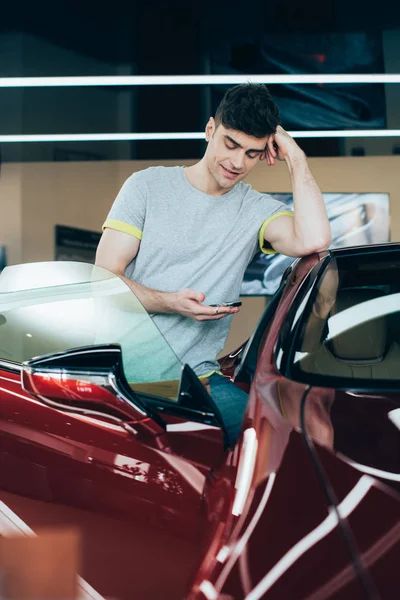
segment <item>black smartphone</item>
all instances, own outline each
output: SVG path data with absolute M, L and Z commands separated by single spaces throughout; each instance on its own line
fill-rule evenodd
M 234 302 L 229 302 L 217 304 L 212 304 L 209 306 L 215 307 L 219 306 L 226 307 L 238 307 L 242 305 L 242 303 L 241 301 L 238 301 Z

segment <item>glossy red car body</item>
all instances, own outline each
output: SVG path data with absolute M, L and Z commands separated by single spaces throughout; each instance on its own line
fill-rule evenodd
M 49 406 L 21 386 L 21 368 L 0 361 L 0 534 L 37 531 L 46 526 L 77 526 L 82 535 L 82 578 L 82 598 L 223 600 L 294 599 L 306 600 L 375 598 L 394 599 L 400 596 L 400 498 L 397 488 L 400 477 L 400 432 L 387 418 L 388 410 L 400 408 L 400 394 L 395 390 L 373 393 L 312 387 L 305 408 L 306 438 L 298 420 L 299 407 L 308 384 L 292 381 L 276 370 L 276 342 L 308 274 L 327 258 L 325 253 L 304 258 L 293 268 L 262 336 L 242 432 L 235 448 L 225 448 L 220 428 L 159 410 L 167 429 L 159 428 L 144 414 L 131 419 L 127 429 L 107 415 L 88 416 Z M 95 389 L 66 385 L 60 392 L 60 397 L 98 394 Z M 361 431 L 370 431 L 369 443 L 351 445 L 351 428 L 355 422 Z M 334 419 L 327 418 L 326 403 L 334 404 Z M 41 394 L 46 394 L 46 381 L 35 380 Z M 338 508 L 332 508 L 332 496 Z M 224 363 L 229 373 L 229 360 Z

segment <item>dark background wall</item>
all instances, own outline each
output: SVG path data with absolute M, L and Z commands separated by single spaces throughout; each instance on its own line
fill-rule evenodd
M 195 3 L 117 0 L 104 6 L 93 2 L 67 2 L 63 0 L 53 4 L 24 2 L 2 8 L 0 23 L 0 77 L 92 75 L 269 74 L 306 73 L 395 73 L 400 71 L 400 8 L 398 3 L 336 0 L 319 1 L 279 0 L 272 3 L 199 2 Z M 151 87 L 0 89 L 0 134 L 201 131 L 226 89 L 222 86 L 159 86 Z M 283 126 L 290 129 L 353 129 L 400 128 L 399 85 L 272 86 L 271 90 L 280 105 Z M 77 142 L 21 144 L 1 144 L 2 161 L 40 161 L 192 158 L 202 155 L 203 141 L 156 141 L 152 142 Z M 354 153 L 389 154 L 397 151 L 398 139 L 358 140 L 326 139 L 300 141 L 309 156 L 336 156 Z

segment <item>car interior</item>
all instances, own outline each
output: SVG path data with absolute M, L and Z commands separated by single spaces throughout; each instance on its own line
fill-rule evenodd
M 316 374 L 359 379 L 399 379 L 400 346 L 394 334 L 395 330 L 392 325 L 396 320 L 396 312 L 365 321 L 358 325 L 348 327 L 344 331 L 320 344 L 316 352 L 308 353 L 301 361 L 301 370 Z M 384 290 L 380 288 L 363 287 L 341 289 L 338 293 L 328 321 L 329 329 L 329 320 L 352 307 L 358 307 L 361 311 L 363 303 L 370 301 L 378 302 L 387 295 Z

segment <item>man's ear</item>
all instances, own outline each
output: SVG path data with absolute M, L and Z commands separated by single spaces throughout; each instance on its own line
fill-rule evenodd
M 215 121 L 213 117 L 210 117 L 205 130 L 206 141 L 209 142 L 214 133 L 216 128 Z

